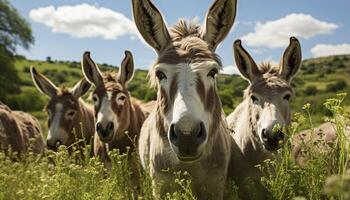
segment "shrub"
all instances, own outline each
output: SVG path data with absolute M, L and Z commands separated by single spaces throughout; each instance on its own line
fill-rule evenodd
M 307 86 L 304 91 L 304 94 L 308 96 L 314 95 L 317 94 L 318 91 L 316 86 Z
M 339 80 L 337 81 L 335 82 L 337 83 L 328 84 L 326 87 L 326 92 L 335 92 L 345 89 L 347 86 L 347 82 L 344 80 Z
M 46 102 L 42 99 L 42 95 L 35 89 L 37 88 L 26 88 L 24 91 L 22 88 L 22 92 L 18 94 L 9 96 L 9 101 L 8 105 L 13 109 L 18 110 L 23 110 L 28 112 L 33 111 L 42 110 Z

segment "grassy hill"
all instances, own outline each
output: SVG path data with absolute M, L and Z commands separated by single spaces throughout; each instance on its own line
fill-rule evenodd
M 322 106 L 326 99 L 333 97 L 338 93 L 343 92 L 350 93 L 349 84 L 350 86 L 350 55 L 343 55 L 341 56 L 335 56 L 305 60 L 298 75 L 293 81 L 293 86 L 295 87 L 296 95 L 292 102 L 292 108 L 293 112 L 302 112 L 302 106 L 307 103 L 311 104 L 313 118 L 316 124 L 321 123 L 323 118 L 331 114 Z M 55 84 L 59 85 L 63 84 L 71 88 L 77 81 L 83 77 L 79 62 L 58 61 L 47 61 L 28 60 L 18 56 L 15 66 L 21 81 L 20 85 L 21 93 L 10 96 L 7 103 L 13 108 L 23 110 L 29 112 L 38 117 L 46 130 L 46 113 L 41 111 L 48 100 L 48 98 L 38 92 L 32 82 L 29 71 L 30 66 L 34 66 L 41 72 L 50 78 Z M 243 91 L 249 84 L 238 75 L 219 75 L 218 80 L 219 92 L 226 114 L 232 112 L 242 99 Z M 155 90 L 150 88 L 147 79 L 147 71 L 141 70 L 137 70 L 133 79 L 129 85 L 129 88 L 133 96 L 145 102 L 156 98 Z M 101 70 L 116 70 L 115 67 L 107 64 L 100 64 Z M 350 98 L 346 97 L 345 103 L 349 106 Z

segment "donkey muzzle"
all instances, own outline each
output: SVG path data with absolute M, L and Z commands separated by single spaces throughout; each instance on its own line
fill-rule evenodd
M 50 150 L 54 151 L 58 151 L 59 146 L 63 145 L 63 143 L 59 140 L 51 141 L 53 140 L 47 140 L 46 145 L 47 143 L 47 148 Z
M 199 159 L 201 155 L 201 152 L 199 152 L 199 147 L 205 142 L 207 137 L 207 133 L 203 122 L 199 122 L 192 125 L 192 127 L 187 129 L 182 126 L 182 123 L 172 123 L 170 127 L 168 137 L 171 144 L 180 161 L 189 162 L 194 161 Z
M 280 145 L 282 141 L 283 143 L 284 138 L 284 134 L 281 130 L 273 131 L 272 130 L 270 131 L 266 129 L 263 129 L 261 133 L 261 135 L 265 149 L 269 151 L 275 151 L 279 149 L 281 145 Z
M 112 140 L 114 132 L 114 123 L 112 122 L 108 122 L 104 127 L 102 123 L 98 122 L 96 125 L 96 132 L 97 132 L 99 137 L 102 142 L 108 142 Z

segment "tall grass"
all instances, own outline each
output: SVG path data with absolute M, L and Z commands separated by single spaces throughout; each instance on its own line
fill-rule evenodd
M 87 145 L 83 148 L 74 145 L 68 148 L 62 146 L 57 153 L 47 151 L 43 156 L 36 156 L 31 153 L 18 159 L 16 155 L 0 153 L 0 199 L 102 199 L 154 199 L 152 186 L 150 178 L 142 169 L 136 153 L 120 155 L 116 150 L 109 153 L 112 160 L 112 169 L 107 169 L 96 157 L 90 157 L 91 146 Z M 263 185 L 270 191 L 274 199 L 294 199 L 298 197 L 306 199 L 350 199 L 350 192 L 349 149 L 349 141 L 345 127 L 349 122 L 349 114 L 344 111 L 342 105 L 345 95 L 341 94 L 335 98 L 327 100 L 324 107 L 332 112 L 332 117 L 326 120 L 334 122 L 338 137 L 334 143 L 322 143 L 322 140 L 316 140 L 315 144 L 305 144 L 303 152 L 308 159 L 302 167 L 298 166 L 293 159 L 292 148 L 293 139 L 299 131 L 300 127 L 306 124 L 313 129 L 311 105 L 304 105 L 304 113 L 295 114 L 292 125 L 288 129 L 288 137 L 285 144 L 279 151 L 280 159 L 276 160 L 267 160 L 260 167 L 264 175 L 261 180 Z M 179 190 L 166 196 L 165 199 L 195 199 L 191 190 L 192 183 L 189 175 L 185 172 L 180 172 L 175 174 L 177 178 L 174 183 Z M 137 160 L 136 165 L 139 170 L 133 174 L 128 162 L 132 158 Z M 236 199 L 236 187 L 230 184 L 230 199 Z M 321 151 L 324 146 L 327 151 Z

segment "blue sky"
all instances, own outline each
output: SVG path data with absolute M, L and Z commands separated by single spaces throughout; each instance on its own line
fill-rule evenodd
M 25 0 L 12 0 L 10 1 L 29 22 L 32 27 L 36 41 L 29 51 L 19 49 L 19 53 L 29 58 L 43 60 L 48 56 L 60 60 L 72 60 L 79 61 L 83 52 L 87 50 L 91 51 L 94 59 L 99 63 L 105 63 L 119 65 L 124 55 L 123 51 L 127 49 L 133 51 L 136 67 L 146 69 L 154 60 L 156 56 L 155 52 L 139 39 L 137 32 L 132 22 L 131 9 L 131 0 L 103 0 L 97 1 L 83 0 Z M 232 44 L 234 40 L 239 38 L 243 39 L 243 44 L 258 62 L 266 60 L 279 61 L 284 49 L 288 43 L 289 35 L 295 35 L 300 39 L 304 58 L 350 53 L 350 0 L 304 0 L 300 1 L 290 0 L 240 0 L 238 4 L 237 15 L 234 28 L 218 49 L 217 52 L 223 60 L 226 73 L 236 73 L 232 53 Z M 202 24 L 206 13 L 213 0 L 152 0 L 161 11 L 168 25 L 174 24 L 179 18 L 196 19 Z

